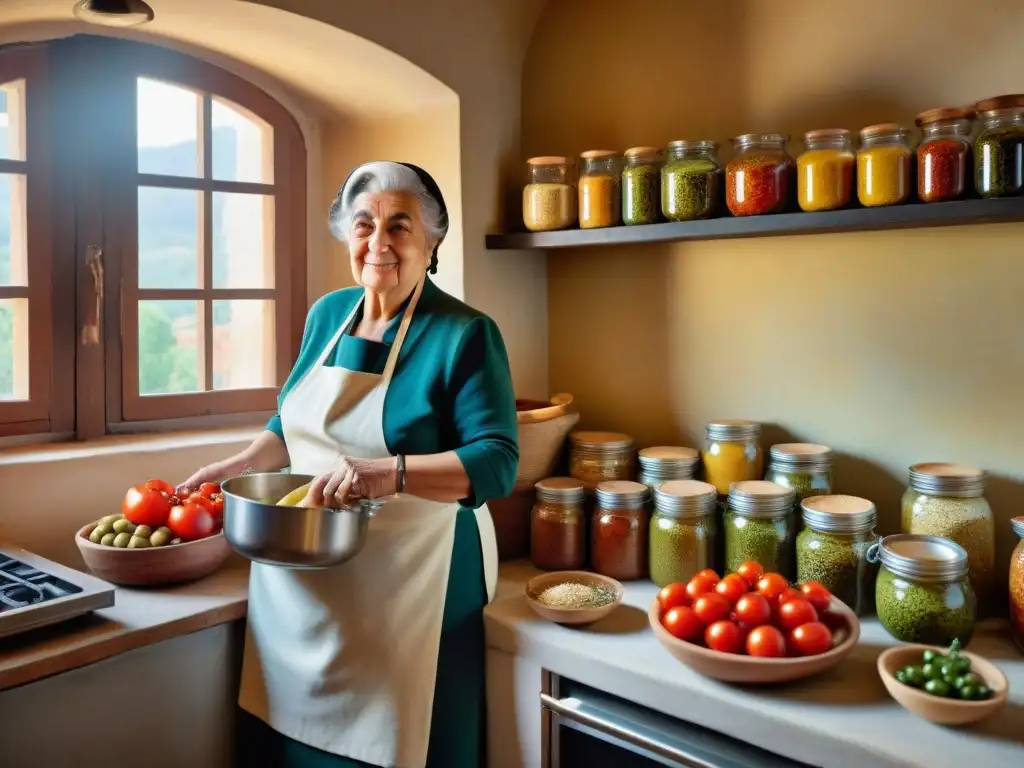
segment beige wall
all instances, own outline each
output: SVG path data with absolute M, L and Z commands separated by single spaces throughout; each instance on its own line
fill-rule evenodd
M 841 453 L 836 475 L 839 489 L 876 500 L 887 532 L 894 531 L 908 464 L 947 459 L 979 465 L 993 473 L 988 495 L 997 511 L 1001 568 L 1015 542 L 1006 520 L 1024 512 L 1024 410 L 1019 387 L 1024 375 L 1024 263 L 1020 258 L 1024 225 L 994 226 L 561 251 L 548 256 L 549 363 L 552 390 L 575 393 L 586 425 L 631 431 L 642 445 L 663 442 L 697 445 L 709 418 L 742 416 L 767 423 L 765 443 L 794 439 L 827 443 Z M 742 132 L 779 130 L 792 132 L 893 120 L 910 122 L 918 110 L 1019 91 L 1024 54 L 1012 35 L 1024 25 L 1024 4 L 870 0 L 843 4 L 798 0 L 781 3 L 562 0 L 549 6 L 533 40 L 524 70 L 523 149 L 526 154 L 575 154 L 584 149 L 659 144 L 680 138 L 721 140 Z

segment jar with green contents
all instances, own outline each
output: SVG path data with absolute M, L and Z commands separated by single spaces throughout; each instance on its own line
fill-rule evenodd
M 976 619 L 975 597 L 968 578 L 967 552 L 949 539 L 931 535 L 899 534 L 885 537 L 869 549 L 868 559 L 881 565 L 876 582 L 875 600 L 877 616 L 884 628 L 899 641 L 947 647 L 957 638 L 965 646 L 973 635 Z
M 933 535 L 948 538 L 967 551 L 970 581 L 978 603 L 978 614 L 984 617 L 989 613 L 993 596 L 995 561 L 995 525 L 992 511 L 984 495 L 985 475 L 982 470 L 967 466 L 944 463 L 925 463 L 910 467 L 910 486 L 903 496 L 901 506 L 901 528 L 904 533 Z
M 833 473 L 832 469 L 833 453 L 829 447 L 821 445 L 804 443 L 785 443 L 771 446 L 769 453 L 769 465 L 765 479 L 794 490 L 797 503 L 810 496 L 826 496 L 831 494 L 833 489 Z
M 875 504 L 866 499 L 844 495 L 825 495 L 806 498 L 800 502 L 804 527 L 797 537 L 796 550 L 797 582 L 816 581 L 827 587 L 831 593 L 859 615 L 869 614 L 873 608 L 875 581 L 878 567 L 867 560 L 868 550 L 875 541 L 874 528 L 876 520 Z
M 763 479 L 733 483 L 729 493 L 727 508 L 723 517 L 725 545 L 725 572 L 735 572 L 744 561 L 756 561 L 768 572 L 778 572 L 790 579 L 794 577 L 795 516 L 793 510 L 795 492 L 791 489 Z
M 1012 197 L 1024 194 L 1024 95 L 1007 95 L 984 100 L 975 105 L 978 117 L 983 126 L 974 143 L 975 184 L 978 193 L 982 198 Z
M 715 568 L 717 537 L 717 490 L 710 484 L 695 480 L 678 480 L 662 483 L 654 492 L 654 509 L 649 528 L 649 572 L 651 580 L 660 587 L 676 582 L 686 583 L 698 572 L 706 568 Z
M 668 146 L 668 159 L 661 172 L 661 212 L 668 221 L 684 221 L 708 218 L 713 216 L 719 211 L 722 192 L 723 169 L 717 154 L 718 144 L 712 141 L 673 141 Z
M 626 151 L 621 181 L 622 207 L 622 220 L 625 225 L 651 224 L 660 221 L 660 205 L 661 169 L 663 162 L 663 156 L 660 149 L 653 147 L 635 147 Z
M 699 455 L 696 449 L 686 447 L 666 446 L 656 446 L 640 450 L 638 454 L 639 468 L 638 481 L 646 485 L 653 490 L 664 482 L 675 480 L 688 480 L 694 478 L 699 461 Z

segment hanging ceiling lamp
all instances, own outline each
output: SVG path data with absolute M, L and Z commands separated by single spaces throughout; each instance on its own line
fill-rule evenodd
M 153 20 L 155 11 L 143 0 L 78 0 L 73 7 L 73 13 L 77 18 L 90 23 L 113 27 L 128 27 L 137 26 Z

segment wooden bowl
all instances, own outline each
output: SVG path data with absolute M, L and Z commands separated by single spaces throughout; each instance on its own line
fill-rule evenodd
M 175 545 L 137 549 L 117 548 L 94 543 L 88 538 L 97 523 L 91 522 L 77 531 L 75 540 L 86 565 L 95 576 L 111 583 L 124 586 L 143 586 L 164 585 L 192 581 L 202 578 L 216 571 L 232 553 L 232 547 L 221 532 L 207 538 Z
M 982 678 L 994 694 L 989 699 L 981 701 L 966 701 L 935 696 L 900 682 L 894 675 L 903 667 L 921 662 L 923 652 L 929 648 L 943 654 L 948 653 L 948 649 L 916 644 L 902 644 L 889 648 L 878 656 L 877 668 L 883 683 L 890 694 L 900 705 L 917 715 L 936 724 L 949 725 L 963 725 L 977 722 L 992 715 L 1005 705 L 1008 697 L 1008 683 L 1004 674 L 991 662 L 970 652 L 961 651 L 960 655 L 969 659 L 972 665 L 972 670 Z
M 537 614 L 552 622 L 567 625 L 580 625 L 592 623 L 608 615 L 620 605 L 624 596 L 624 589 L 621 583 L 609 577 L 585 571 L 556 571 L 536 576 L 527 583 L 525 590 L 527 601 Z M 538 599 L 540 594 L 547 588 L 565 582 L 573 582 L 607 588 L 614 591 L 615 599 L 606 605 L 592 608 L 559 608 L 543 604 Z
M 720 652 L 676 638 L 663 627 L 660 620 L 660 608 L 656 598 L 648 610 L 649 622 L 658 640 L 676 659 L 700 674 L 726 682 L 748 684 L 769 684 L 792 681 L 821 673 L 838 665 L 855 647 L 860 637 L 860 624 L 854 612 L 839 600 L 833 597 L 829 612 L 829 624 L 833 629 L 834 648 L 819 655 L 803 657 L 765 658 Z

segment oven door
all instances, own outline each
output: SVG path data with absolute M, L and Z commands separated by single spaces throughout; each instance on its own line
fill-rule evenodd
M 711 730 L 678 720 L 551 673 L 545 673 L 541 696 L 542 714 L 542 768 L 652 768 L 656 766 L 678 766 L 688 768 L 807 768 L 807 766 L 743 743 Z

